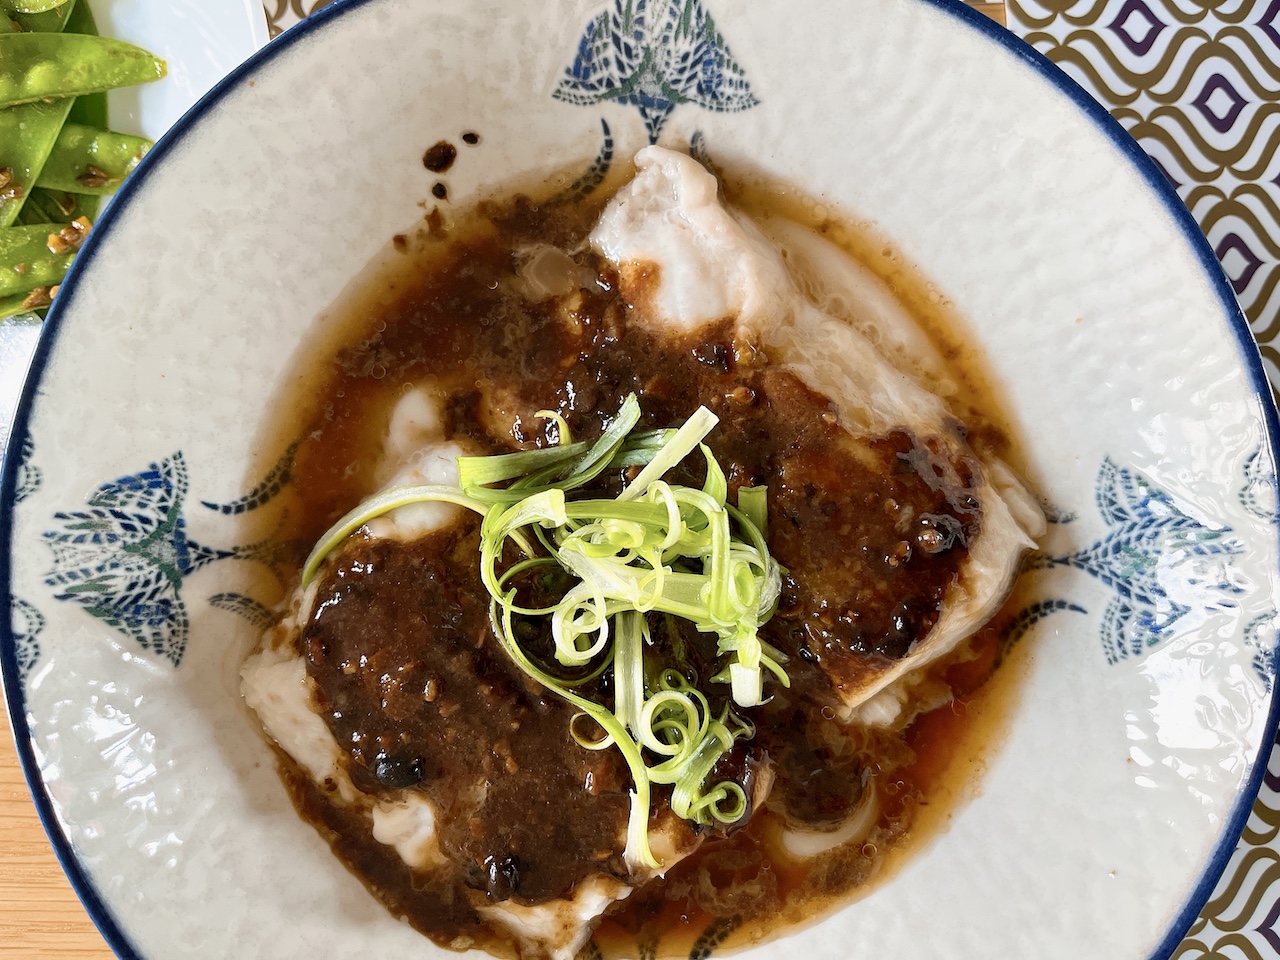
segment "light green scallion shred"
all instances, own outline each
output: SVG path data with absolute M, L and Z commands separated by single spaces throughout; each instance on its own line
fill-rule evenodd
M 569 732 L 584 749 L 619 749 L 634 780 L 625 857 L 633 869 L 659 869 L 647 839 L 653 784 L 672 786 L 671 810 L 696 824 L 732 823 L 744 815 L 749 804 L 740 784 L 707 782 L 718 759 L 755 731 L 734 712 L 763 702 L 765 672 L 788 686 L 784 654 L 759 639 L 758 631 L 775 611 L 781 591 L 781 569 L 766 547 L 767 488 L 741 488 L 736 506 L 728 503 L 728 481 L 704 440 L 719 420 L 703 407 L 676 430 L 635 431 L 642 412 L 633 394 L 595 443 L 572 442 L 568 423 L 557 413 L 542 410 L 538 415 L 555 423 L 558 446 L 489 457 L 459 457 L 459 486 L 435 485 L 390 489 L 362 503 L 323 536 L 304 566 L 303 585 L 313 581 L 328 555 L 369 520 L 411 504 L 432 501 L 458 504 L 481 514 L 479 571 L 491 599 L 491 620 L 497 639 L 519 668 L 591 719 L 603 734 L 593 740 L 574 723 Z M 707 694 L 682 673 L 684 643 L 670 625 L 681 618 L 716 639 L 722 667 L 709 681 L 728 682 L 730 696 L 719 717 L 713 718 Z M 555 662 L 578 671 L 573 682 L 553 675 L 520 646 L 514 627 L 515 617 L 549 617 Z M 517 602 L 520 575 L 546 567 L 570 574 L 573 585 L 552 605 L 530 608 Z M 640 470 L 615 499 L 573 498 L 573 494 L 607 471 Z M 702 451 L 707 476 L 700 490 L 661 479 L 697 449 Z M 653 649 L 648 614 L 668 624 L 674 662 L 664 662 Z M 612 668 L 613 705 L 594 701 L 580 690 Z M 508 541 L 524 556 L 516 562 L 504 561 Z

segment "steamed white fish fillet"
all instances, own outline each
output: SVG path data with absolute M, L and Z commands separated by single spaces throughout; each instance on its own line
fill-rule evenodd
M 241 670 L 241 693 L 268 735 L 333 802 L 364 809 L 373 840 L 393 848 L 409 867 L 426 873 L 449 866 L 437 830 L 438 812 L 428 799 L 409 789 L 392 799 L 362 794 L 347 774 L 341 749 L 322 716 L 299 647 L 300 636 L 314 610 L 318 581 L 289 598 L 289 613 L 265 636 L 262 648 L 247 659 Z M 600 914 L 654 874 L 645 871 L 626 883 L 605 874 L 590 876 L 564 898 L 526 907 L 513 901 L 489 903 L 481 891 L 474 892 L 476 910 L 520 943 L 525 957 L 570 960 L 587 940 Z M 457 457 L 466 452 L 458 444 L 444 440 L 442 399 L 430 389 L 416 389 L 401 398 L 391 415 L 377 474 L 384 478 L 383 489 L 428 483 L 457 484 Z M 367 524 L 359 536 L 408 542 L 455 524 L 462 510 L 454 505 L 429 503 L 400 508 Z M 702 842 L 670 811 L 651 826 L 651 846 L 667 870 L 692 853 Z M 478 783 L 472 807 L 479 810 L 484 798 L 484 785 Z M 626 838 L 619 836 L 619 850 Z
M 861 843 L 877 825 L 880 809 L 874 788 L 864 791 L 863 799 L 849 816 L 841 823 L 831 829 L 821 830 L 802 825 L 787 824 L 781 833 L 780 841 L 782 847 L 791 859 L 801 862 L 818 858 L 837 848 L 854 842 Z
M 634 157 L 638 174 L 611 199 L 589 237 L 591 246 L 617 269 L 621 293 L 634 308 L 643 310 L 643 321 L 676 336 L 694 333 L 711 323 L 733 317 L 739 331 L 746 337 L 771 325 L 791 308 L 795 299 L 786 268 L 777 251 L 748 219 L 720 203 L 718 181 L 692 158 L 661 147 L 645 147 Z
M 589 938 L 595 922 L 610 906 L 630 895 L 634 888 L 612 877 L 595 875 L 580 883 L 569 897 L 529 906 L 507 901 L 478 907 L 477 912 L 497 927 L 504 929 L 520 943 L 528 956 L 544 956 L 552 960 L 573 960 Z
M 830 401 L 852 443 L 862 443 L 896 430 L 936 439 L 945 452 L 976 459 L 939 394 L 950 395 L 945 363 L 889 292 L 839 249 L 788 220 L 767 221 L 762 228 L 720 202 L 717 180 L 689 157 L 652 146 L 636 155 L 637 176 L 609 202 L 589 240 L 596 251 L 613 264 L 634 317 L 677 338 L 693 337 L 709 325 L 732 321 L 736 347 L 764 349 L 772 362 Z M 341 750 L 321 715 L 297 644 L 315 601 L 314 589 L 294 594 L 289 614 L 242 669 L 242 692 L 270 736 L 333 801 L 365 809 L 372 839 L 393 849 L 408 866 L 425 873 L 447 867 L 438 832 L 438 811 L 412 789 L 390 799 L 362 794 L 346 774 Z M 982 518 L 957 582 L 947 591 L 939 619 L 901 660 L 840 691 L 843 718 L 882 725 L 903 721 L 903 685 L 926 664 L 950 652 L 995 611 L 1015 574 L 1019 557 L 1044 527 L 1034 501 L 1003 464 L 987 458 L 977 490 Z M 490 903 L 476 890 L 476 910 L 517 940 L 525 956 L 568 960 L 576 954 L 603 913 L 653 875 L 637 873 L 628 883 L 603 874 L 591 875 L 565 897 L 529 907 L 512 901 Z M 392 414 L 377 475 L 384 488 L 408 484 L 457 483 L 456 456 L 472 452 L 444 439 L 443 392 L 428 385 L 403 397 Z M 435 503 L 403 508 L 369 523 L 360 536 L 407 542 L 451 526 L 462 508 Z M 797 860 L 810 858 L 864 834 L 875 818 L 871 802 L 835 831 L 790 830 L 785 847 Z M 700 841 L 670 812 L 651 829 L 650 843 L 667 870 L 696 850 Z M 557 280 L 566 258 L 540 249 L 531 256 L 523 280 L 541 298 L 572 298 L 574 291 Z M 528 412 L 502 399 L 501 385 L 489 387 L 480 414 L 497 423 Z M 938 389 L 928 391 L 905 369 L 909 364 Z M 767 779 L 753 805 L 763 804 Z
M 955 396 L 960 389 L 937 346 L 882 280 L 863 264 L 818 232 L 785 217 L 772 216 L 754 224 L 781 252 L 790 277 L 807 300 L 822 312 L 847 323 L 869 340 L 879 353 L 895 368 L 915 371 L 918 381 L 941 399 Z
M 676 336 L 691 336 L 707 325 L 733 320 L 736 349 L 763 348 L 772 362 L 833 403 L 839 422 L 853 442 L 864 443 L 898 430 L 936 442 L 940 460 L 982 459 L 965 443 L 963 431 L 942 400 L 894 362 L 919 350 L 923 369 L 942 370 L 935 353 L 904 311 L 892 309 L 858 265 L 832 245 L 812 236 L 796 247 L 791 268 L 777 245 L 744 215 L 721 204 L 716 179 L 691 157 L 660 147 L 646 147 L 635 156 L 636 176 L 610 201 L 589 239 L 594 249 L 617 269 L 621 293 L 641 321 Z M 874 666 L 836 684 L 842 717 L 885 726 L 903 720 L 903 683 L 929 663 L 949 653 L 996 612 L 1015 576 L 1021 555 L 1044 530 L 1044 519 L 1034 500 L 1003 463 L 987 457 L 974 492 L 981 505 L 981 526 L 955 583 L 946 591 L 938 621 L 901 659 L 886 666 Z M 771 231 L 783 242 L 794 241 L 799 229 L 775 220 Z M 823 299 L 857 317 L 852 323 L 823 308 Z
M 339 800 L 350 803 L 357 793 L 343 765 L 341 749 L 321 716 L 303 658 L 298 653 L 292 641 L 301 627 L 287 619 L 274 629 L 262 649 L 247 659 L 241 670 L 241 694 L 271 739 L 305 771 L 314 783 L 328 791 L 330 783 Z M 310 605 L 298 597 L 299 605 Z
M 426 869 L 446 864 L 445 856 L 440 847 L 437 826 L 437 813 L 430 801 L 417 794 L 406 791 L 405 795 L 395 800 L 380 800 L 371 810 L 372 837 L 378 842 L 395 848 L 401 859 L 413 869 Z
M 551 960 L 572 960 L 587 941 L 599 917 L 613 904 L 626 898 L 636 889 L 651 879 L 661 876 L 698 850 L 706 834 L 694 835 L 683 821 L 667 808 L 656 814 L 650 821 L 649 836 L 651 850 L 662 865 L 658 870 L 638 869 L 626 882 L 601 874 L 591 876 L 579 884 L 569 897 L 531 906 L 508 901 L 480 907 L 478 912 L 513 935 L 522 945 L 529 957 L 546 955 Z
M 437 838 L 434 808 L 424 799 L 410 794 L 394 802 L 364 795 L 355 787 L 343 763 L 343 752 L 323 718 L 300 649 L 300 637 L 313 611 L 320 581 L 299 589 L 288 599 L 288 613 L 264 638 L 262 648 L 248 658 L 241 668 L 241 693 L 269 736 L 334 802 L 367 807 L 371 834 L 378 842 L 394 847 L 408 865 L 420 870 L 445 863 Z M 406 393 L 392 412 L 379 468 L 386 488 L 408 484 L 458 482 L 456 458 L 463 450 L 444 440 L 441 401 L 428 390 L 420 389 Z M 428 503 L 401 508 L 366 525 L 365 536 L 409 541 L 454 524 L 460 509 L 449 504 Z

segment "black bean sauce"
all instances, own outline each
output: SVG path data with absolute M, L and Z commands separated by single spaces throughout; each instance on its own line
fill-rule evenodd
M 302 504 L 280 537 L 298 562 L 332 521 L 373 490 L 370 463 L 399 390 L 427 379 L 444 388 L 447 433 L 481 451 L 496 452 L 554 443 L 554 428 L 531 413 L 557 409 L 578 439 L 596 437 L 629 393 L 638 394 L 646 427 L 676 426 L 704 404 L 721 418 L 708 443 L 727 473 L 732 498 L 740 486 L 769 486 L 770 548 L 786 569 L 782 601 L 763 638 L 789 656 L 790 690 L 770 685 L 771 702 L 749 713 L 758 733 L 750 746 L 724 759 L 716 774 L 742 782 L 750 797 L 766 767 L 774 781 L 768 804 L 706 839 L 694 855 L 617 906 L 598 934 L 603 949 L 627 952 L 627 938 L 660 939 L 671 950 L 687 949 L 686 931 L 730 916 L 755 938 L 769 929 L 767 918 L 820 906 L 864 884 L 915 816 L 912 807 L 941 760 L 920 774 L 911 735 L 852 732 L 833 718 L 839 688 L 893 665 L 930 631 L 983 520 L 973 492 L 978 465 L 946 459 L 935 439 L 895 431 L 855 450 L 828 401 L 757 353 L 740 354 L 727 321 L 684 340 L 656 336 L 634 320 L 611 271 L 581 244 L 600 205 L 542 207 L 520 198 L 482 212 L 483 225 L 399 277 L 377 311 L 357 310 L 351 335 L 333 357 L 296 456 L 293 485 Z M 416 543 L 353 540 L 326 572 L 302 645 L 309 675 L 358 789 L 388 799 L 418 791 L 440 809 L 440 843 L 451 865 L 430 875 L 409 869 L 392 848 L 371 839 L 364 824 L 295 771 L 288 778 L 299 808 L 324 834 L 344 862 L 396 913 L 442 945 L 474 943 L 509 954 L 507 939 L 480 922 L 470 890 L 493 902 L 535 904 L 566 897 L 589 876 L 627 877 L 621 858 L 631 780 L 616 751 L 586 751 L 568 734 L 573 710 L 522 675 L 493 640 L 476 563 L 477 523 L 468 520 Z M 880 781 L 898 783 L 867 848 L 841 850 L 799 873 L 770 840 L 784 819 L 821 828 L 840 823 Z M 573 296 L 531 304 L 516 293 L 522 248 L 535 241 L 573 250 L 582 280 Z M 688 628 L 653 622 L 657 645 L 681 643 L 708 676 L 715 669 L 715 645 Z M 469 784 L 484 788 L 479 816 L 458 814 Z M 701 468 L 692 463 L 672 479 L 699 485 Z M 994 660 L 984 655 L 971 686 L 982 686 Z M 598 493 L 616 492 L 621 478 L 604 476 Z M 427 166 L 442 167 L 445 152 L 437 144 Z M 518 624 L 536 648 L 538 624 Z M 936 723 L 935 738 L 961 739 Z

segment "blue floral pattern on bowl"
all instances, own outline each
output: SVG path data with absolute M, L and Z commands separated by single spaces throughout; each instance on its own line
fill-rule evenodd
M 714 21 L 697 0 L 614 0 L 613 5 L 589 22 L 580 39 L 574 61 L 567 69 L 553 95 L 559 100 L 578 105 L 591 105 L 612 100 L 638 108 L 651 143 L 656 143 L 667 120 L 678 105 L 692 103 L 715 112 L 737 112 L 759 104 L 742 67 L 736 62 Z
M 1171 596 L 1159 575 L 1163 566 L 1181 565 L 1194 558 L 1239 556 L 1244 548 L 1229 527 L 1211 528 L 1185 513 L 1167 493 L 1135 472 L 1116 465 L 1107 457 L 1099 470 L 1095 498 L 1099 512 L 1110 529 L 1104 538 L 1069 555 L 1042 557 L 1033 566 L 1070 566 L 1090 574 L 1115 593 L 1102 618 L 1102 642 L 1108 663 L 1139 656 L 1168 637 L 1178 621 L 1190 611 L 1189 598 Z M 1196 589 L 1198 601 L 1231 604 L 1230 598 L 1244 593 L 1243 587 L 1223 578 L 1214 583 L 1192 579 L 1188 585 Z
M 10 625 L 16 650 L 16 656 L 20 677 L 25 681 L 30 675 L 39 659 L 41 650 L 39 638 L 46 625 L 46 618 L 35 605 L 15 596 L 11 602 Z
M 1066 554 L 1037 554 L 1026 564 L 1031 571 L 1067 567 L 1087 573 L 1114 593 L 1101 618 L 1101 645 L 1108 664 L 1139 658 L 1171 637 L 1180 621 L 1193 609 L 1234 609 L 1247 588 L 1236 579 L 1232 561 L 1246 553 L 1244 545 L 1229 526 L 1209 526 L 1187 513 L 1169 493 L 1135 471 L 1118 465 L 1106 456 L 1098 472 L 1094 499 L 1100 515 L 1110 530 L 1100 540 Z M 1076 602 L 1055 598 L 1029 604 L 1015 618 L 1006 634 L 1006 650 L 1039 620 L 1058 611 L 1089 612 Z M 1256 617 L 1245 629 L 1245 642 L 1255 648 L 1254 669 L 1265 681 L 1273 675 L 1269 651 L 1274 639 L 1274 613 Z M 1266 461 L 1257 451 L 1245 463 L 1245 484 L 1239 495 L 1242 505 L 1258 516 L 1266 499 L 1260 492 L 1274 488 L 1274 478 L 1264 473 Z M 1048 511 L 1052 523 L 1063 525 L 1073 523 L 1076 515 Z
M 53 555 L 52 564 L 44 583 L 55 590 L 55 599 L 78 604 L 88 613 L 138 643 L 143 648 L 179 666 L 185 652 L 190 626 L 188 609 L 182 595 L 183 580 L 210 563 L 226 559 L 259 559 L 260 549 L 256 546 L 226 549 L 206 547 L 190 538 L 183 510 L 189 483 L 186 461 L 180 451 L 141 470 L 101 485 L 87 500 L 87 509 L 55 513 L 56 528 L 42 534 Z M 233 514 L 265 502 L 283 486 L 279 467 L 248 497 L 229 505 L 204 504 L 220 513 Z

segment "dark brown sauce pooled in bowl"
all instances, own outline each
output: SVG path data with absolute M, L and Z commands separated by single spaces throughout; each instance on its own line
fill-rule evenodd
M 984 519 L 973 489 L 982 463 L 940 451 L 931 439 L 898 429 L 852 450 L 830 402 L 763 354 L 742 353 L 729 320 L 681 338 L 649 329 L 620 293 L 617 273 L 582 242 L 600 213 L 600 201 L 542 205 L 520 196 L 507 204 L 485 206 L 447 241 L 427 240 L 383 276 L 378 297 L 359 297 L 306 397 L 290 487 L 294 503 L 279 539 L 295 570 L 327 527 L 380 485 L 375 473 L 390 412 L 405 393 L 427 382 L 441 401 L 444 437 L 480 454 L 552 445 L 556 427 L 531 413 L 556 409 L 578 439 L 594 439 L 631 392 L 640 399 L 643 428 L 679 425 L 701 404 L 721 418 L 706 442 L 726 471 L 732 502 L 739 487 L 769 485 L 769 547 L 785 570 L 780 606 L 760 636 L 786 655 L 790 689 L 766 680 L 767 703 L 747 711 L 757 735 L 718 763 L 714 777 L 736 780 L 756 802 L 742 822 L 713 829 L 670 826 L 673 841 L 695 851 L 609 908 L 594 937 L 605 956 L 626 956 L 651 943 L 660 955 L 686 954 L 703 931 L 732 943 L 753 942 L 854 896 L 947 815 L 978 756 L 1005 710 L 1007 682 L 990 682 L 999 655 L 1000 615 L 927 673 L 924 709 L 902 730 L 843 724 L 832 707 L 838 687 L 902 658 L 933 626 Z M 316 782 L 282 751 L 282 764 L 297 807 L 381 901 L 439 944 L 515 954 L 515 941 L 478 911 L 477 904 L 536 905 L 568 897 L 592 876 L 629 880 L 622 854 L 631 778 L 617 751 L 587 751 L 569 733 L 575 711 L 518 670 L 493 635 L 476 560 L 479 519 L 469 513 L 448 528 L 408 543 L 355 537 L 328 563 L 297 642 L 314 694 L 355 788 L 369 797 L 394 799 L 412 792 L 431 801 L 444 863 L 418 870 L 370 834 L 365 810 L 336 802 L 336 785 Z M 518 292 L 523 257 L 532 243 L 570 250 L 578 284 L 567 323 L 562 298 L 532 303 Z M 879 808 L 872 827 L 836 848 L 801 863 L 780 839 L 787 829 L 834 830 L 873 797 Z M 717 671 L 715 641 L 686 622 L 651 617 L 655 647 L 679 647 L 705 677 Z M 991 421 L 967 409 L 975 448 L 1005 447 Z M 587 490 L 596 497 L 615 496 L 626 478 L 605 473 Z M 699 487 L 704 476 L 692 457 L 667 479 Z M 612 698 L 607 672 L 589 690 L 600 700 Z M 536 650 L 545 625 L 522 624 Z M 662 787 L 654 810 L 672 820 Z

